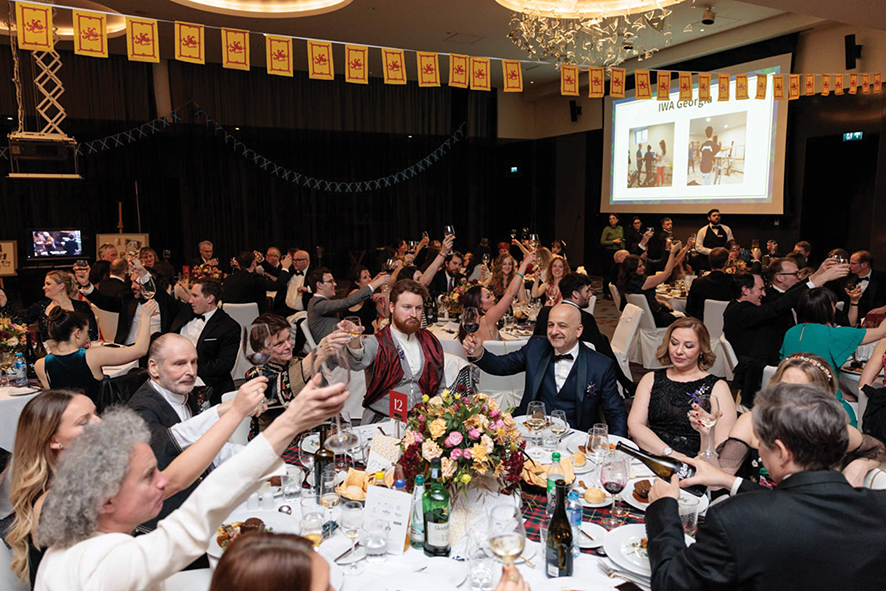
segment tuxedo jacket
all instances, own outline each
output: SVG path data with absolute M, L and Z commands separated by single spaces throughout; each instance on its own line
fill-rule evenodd
M 445 269 L 441 268 L 433 277 L 428 287 L 430 293 L 434 295 L 449 292 L 448 279 Z M 464 275 L 459 274 L 458 273 L 455 277 L 456 284 L 460 282 Z
M 122 297 L 127 292 L 131 293 L 131 288 L 128 281 L 122 281 L 116 278 L 106 277 L 100 281 L 97 287 L 98 291 L 107 296 L 112 297 Z
M 728 274 L 721 270 L 716 270 L 693 281 L 688 294 L 686 306 L 686 314 L 700 320 L 704 321 L 704 304 L 706 300 L 729 301 L 733 298 L 732 285 L 732 277 Z
M 93 289 L 92 293 L 83 295 L 94 305 L 103 310 L 110 312 L 116 312 L 118 315 L 117 330 L 115 335 L 113 335 L 115 344 L 124 344 L 129 334 L 139 301 L 135 297 L 132 290 L 123 291 L 119 297 L 107 296 L 97 289 Z M 163 312 L 161 308 L 161 328 L 163 324 Z M 112 335 L 105 335 L 106 339 Z
M 668 498 L 655 501 L 646 510 L 648 552 L 652 570 L 652 588 L 659 590 L 703 590 L 720 589 L 771 590 L 788 589 L 819 590 L 850 589 L 854 591 L 881 590 L 886 584 L 886 536 L 882 527 L 886 520 L 886 491 L 851 487 L 840 472 L 832 470 L 798 472 L 780 483 L 775 489 L 749 492 L 753 487 L 742 486 L 738 495 L 710 508 L 704 523 L 699 525 L 696 544 L 686 547 L 676 500 Z
M 290 273 L 286 270 L 280 269 L 277 279 L 240 269 L 225 278 L 223 284 L 224 301 L 228 303 L 257 303 L 260 314 L 268 310 L 267 300 L 267 292 L 283 290 L 288 282 Z
M 769 365 L 777 365 L 780 357 L 779 352 L 785 335 L 781 330 L 786 323 L 785 316 L 790 316 L 792 322 L 792 310 L 798 302 L 800 297 L 808 288 L 807 283 L 803 282 L 795 285 L 775 301 L 757 306 L 750 302 L 734 300 L 728 304 L 724 313 L 723 331 L 739 359 L 743 357 L 756 360 Z
M 627 437 L 627 414 L 624 402 L 617 391 L 614 362 L 605 356 L 585 346 L 578 346 L 578 356 L 560 393 L 556 392 L 556 384 L 553 378 L 553 361 L 554 349 L 545 337 L 533 336 L 523 348 L 503 356 L 497 356 L 487 351 L 475 363 L 481 370 L 494 375 L 512 375 L 525 371 L 526 377 L 523 397 L 515 412 L 515 416 L 526 414 L 528 403 L 534 400 L 557 400 L 553 408 L 546 408 L 550 413 L 562 400 L 571 427 L 578 430 L 587 431 L 596 423 L 601 409 L 609 426 L 609 432 L 616 435 Z
M 866 315 L 871 309 L 881 307 L 886 305 L 886 272 L 872 270 L 868 283 L 862 296 L 859 302 L 859 319 Z

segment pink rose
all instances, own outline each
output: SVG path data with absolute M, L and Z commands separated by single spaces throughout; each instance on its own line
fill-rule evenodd
M 468 460 L 472 459 L 471 449 L 467 448 L 469 449 L 463 449 L 461 455 L 461 457 Z
M 498 410 L 494 410 L 489 413 L 490 418 L 494 418 L 498 416 L 500 413 L 500 411 Z
M 463 436 L 460 432 L 456 431 L 451 431 L 447 437 L 444 443 L 447 447 L 454 447 L 460 444 L 463 440 Z
M 415 432 L 414 431 L 414 435 L 415 443 L 422 443 L 423 439 L 423 435 L 421 433 Z
M 476 428 L 472 428 L 469 432 L 468 434 L 471 439 L 478 439 L 481 435 L 481 434 L 480 430 Z
M 463 453 L 463 452 L 462 448 L 456 448 L 451 451 L 451 452 L 450 456 L 451 460 L 455 461 L 462 457 Z
M 423 415 L 419 415 L 418 419 L 420 422 L 424 422 L 426 421 L 426 417 Z
M 504 422 L 500 419 L 493 424 L 493 429 L 497 431 L 504 428 Z
M 459 409 L 459 405 L 458 404 L 454 404 L 452 409 L 457 411 Z

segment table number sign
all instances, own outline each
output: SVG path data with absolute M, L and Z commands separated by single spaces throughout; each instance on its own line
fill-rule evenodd
M 389 394 L 389 416 L 393 419 L 405 422 L 407 421 L 408 401 L 408 397 L 406 393 L 399 392 L 391 390 Z

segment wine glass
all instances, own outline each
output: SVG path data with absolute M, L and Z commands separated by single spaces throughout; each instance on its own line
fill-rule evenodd
M 386 261 L 385 265 L 385 269 L 384 269 L 387 274 L 391 274 L 393 273 L 395 269 L 396 261 L 394 258 L 388 258 Z
M 499 505 L 492 509 L 489 516 L 488 537 L 490 550 L 506 565 L 512 565 L 516 559 L 522 555 L 525 545 L 526 536 L 521 511 L 512 505 Z
M 709 394 L 698 394 L 694 405 L 697 409 L 699 421 L 705 429 L 704 435 L 705 443 L 704 449 L 699 453 L 697 457 L 706 461 L 713 462 L 718 456 L 716 452 L 712 448 L 712 442 L 714 434 L 714 428 L 720 415 L 719 402 L 715 395 Z
M 326 386 L 341 383 L 347 389 L 350 382 L 350 371 L 346 352 L 343 347 L 331 353 L 322 365 L 320 372 Z M 352 431 L 349 422 L 345 430 L 340 415 L 336 415 L 334 423 L 334 434 L 327 436 L 325 443 L 326 448 L 335 453 L 344 453 L 359 442 L 359 437 Z
M 344 325 L 350 330 L 347 331 L 349 336 L 353 338 L 359 337 L 362 333 L 362 331 L 354 330 L 362 326 L 362 323 L 360 317 L 351 315 L 353 316 L 346 316 L 343 320 L 352 324 L 353 326 Z
M 627 456 L 619 452 L 612 452 L 604 459 L 601 471 L 601 481 L 603 488 L 613 497 L 613 505 L 608 518 L 604 520 L 603 525 L 609 529 L 614 529 L 620 525 L 619 519 L 626 516 L 626 512 L 619 502 L 619 495 L 625 487 L 628 481 L 630 473 L 630 463 Z
M 2 371 L 2 381 L 0 381 L 0 386 L 10 386 L 9 371 L 14 365 L 14 357 L 12 353 L 0 353 L 0 371 Z
M 529 234 L 529 247 L 532 252 L 536 253 L 540 245 L 540 241 L 538 235 L 534 233 Z
M 488 266 L 490 262 L 490 254 L 488 253 L 483 253 L 482 258 L 482 264 Z
M 340 495 L 335 489 L 335 485 L 336 465 L 333 463 L 324 468 L 320 479 L 319 496 L 321 505 L 326 509 L 327 515 L 327 521 L 330 519 L 332 512 L 338 505 L 340 501 Z
M 415 253 L 418 247 L 418 241 L 413 240 L 409 240 L 411 241 L 408 241 L 408 252 L 409 252 L 413 254 Z
M 363 503 L 355 501 L 348 501 L 343 504 L 341 510 L 340 522 L 346 536 L 351 542 L 351 549 L 350 554 L 353 559 L 357 540 L 359 538 L 363 521 Z M 363 565 L 357 560 L 352 560 L 345 569 L 346 574 L 353 575 L 361 574 L 364 570 Z
M 479 321 L 480 315 L 478 309 L 475 307 L 469 306 L 464 308 L 461 317 L 461 324 L 467 334 L 475 334 L 479 329 Z M 473 347 L 469 353 L 472 357 L 474 353 Z
M 263 323 L 254 323 L 249 326 L 242 336 L 242 349 L 247 359 L 255 366 L 263 365 L 269 360 L 271 353 L 271 345 L 270 330 L 267 324 Z
M 550 431 L 558 437 L 558 445 L 563 435 L 568 431 L 569 425 L 567 420 L 565 410 L 553 410 L 550 416 Z
M 126 241 L 125 250 L 127 259 L 132 259 L 137 258 L 140 251 L 140 242 L 134 240 Z
M 140 288 L 142 296 L 147 299 L 153 299 L 156 293 L 156 285 L 153 279 L 149 275 L 144 281 L 140 283 L 141 287 Z
M 513 241 L 515 239 L 517 234 L 517 230 L 514 228 L 513 227 L 510 231 L 510 236 Z
M 444 236 L 447 237 L 451 236 L 455 239 L 455 230 L 454 226 L 450 225 L 446 225 L 445 227 L 444 225 Z
M 531 432 L 533 437 L 533 443 L 537 448 L 539 435 L 545 427 L 547 423 L 547 418 L 545 404 L 541 401 L 531 401 L 527 407 L 527 413 L 528 417 L 524 424 Z
M 306 479 L 312 492 L 316 494 L 315 485 L 315 478 L 310 477 L 313 470 L 314 462 L 314 454 L 306 450 L 307 439 L 312 435 L 312 431 L 305 431 L 302 435 L 297 438 L 296 445 L 298 453 L 299 462 L 308 472 Z

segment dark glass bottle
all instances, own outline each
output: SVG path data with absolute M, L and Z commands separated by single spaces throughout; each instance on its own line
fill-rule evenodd
M 616 444 L 616 450 L 625 453 L 639 460 L 658 476 L 663 479 L 669 481 L 672 475 L 676 473 L 681 480 L 693 477 L 696 472 L 695 468 L 681 461 L 671 457 L 653 454 L 624 445 L 621 441 Z M 701 486 L 694 486 L 683 489 L 697 496 L 701 496 L 705 491 L 705 487 Z
M 423 549 L 425 554 L 429 556 L 448 556 L 451 550 L 449 529 L 450 495 L 443 485 L 441 462 L 440 458 L 434 458 L 432 462 L 428 485 L 423 496 L 424 530 L 424 542 Z
M 556 505 L 548 527 L 546 543 L 545 571 L 548 578 L 572 576 L 573 572 L 573 534 L 571 525 L 566 512 L 566 486 L 564 481 L 560 480 L 556 482 Z
M 327 435 L 328 425 L 324 423 L 320 425 L 319 444 L 319 448 L 314 457 L 314 483 L 316 487 L 316 492 L 319 493 L 323 473 L 326 467 L 334 464 L 335 458 L 335 454 L 325 447 L 325 442 Z

